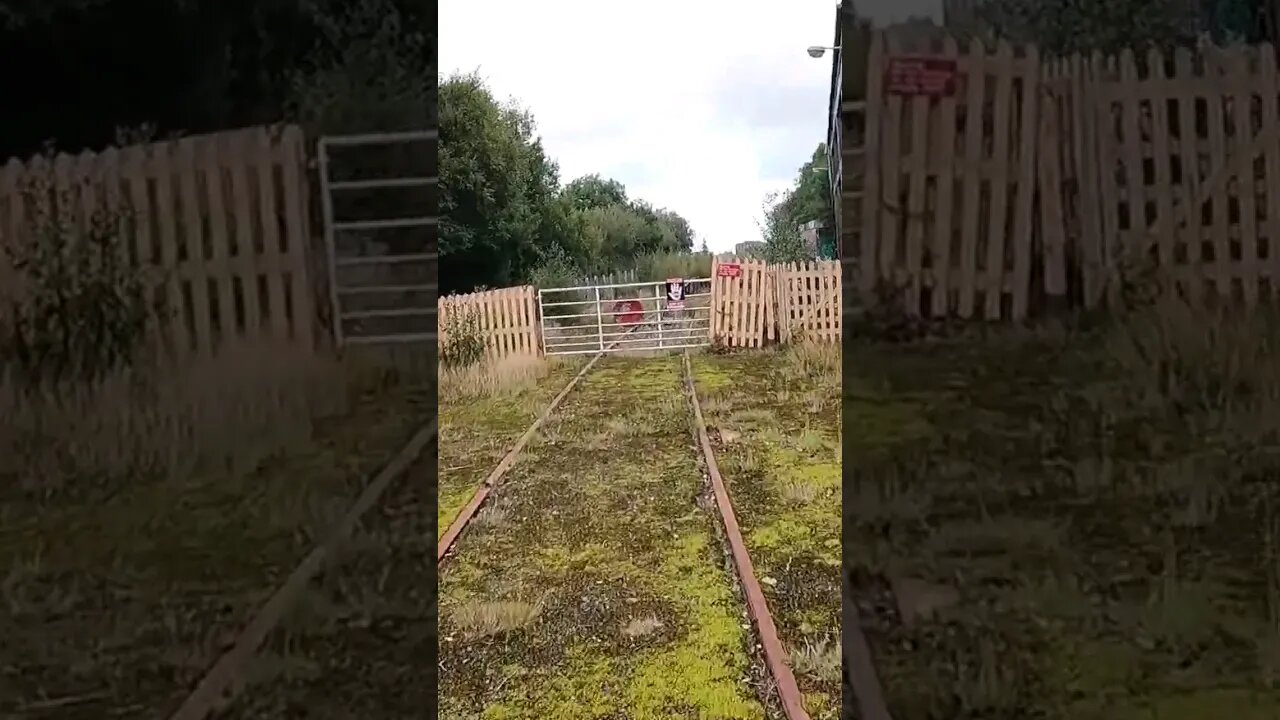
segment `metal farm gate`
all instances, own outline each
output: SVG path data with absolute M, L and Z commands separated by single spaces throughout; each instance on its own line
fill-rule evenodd
M 438 256 L 437 229 L 438 189 L 437 130 L 322 137 L 317 143 L 333 332 L 336 345 L 430 342 L 436 341 Z
M 545 355 L 566 355 L 611 352 L 670 350 L 708 346 L 710 342 L 711 278 L 700 278 L 542 289 L 538 293 L 539 321 Z

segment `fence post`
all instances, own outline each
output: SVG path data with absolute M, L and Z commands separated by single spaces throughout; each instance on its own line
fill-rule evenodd
M 603 329 L 601 307 L 600 289 L 598 285 L 595 288 L 595 301 L 597 320 L 597 326 L 600 351 L 604 351 L 605 347 L 603 340 Z
M 537 291 L 537 315 L 535 319 L 535 337 L 542 354 L 545 354 L 545 329 L 543 303 L 543 291 L 540 287 Z
M 662 289 L 661 285 L 655 284 L 654 288 L 655 294 L 655 309 L 657 313 L 657 320 L 659 340 L 659 348 L 663 348 L 665 345 L 664 341 L 663 324 L 662 297 Z

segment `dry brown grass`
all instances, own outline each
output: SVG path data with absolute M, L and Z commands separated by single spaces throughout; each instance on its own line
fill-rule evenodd
M 327 357 L 282 345 L 264 344 L 227 351 L 216 360 L 138 369 L 89 385 L 66 384 L 36 390 L 0 381 L 0 568 L 0 634 L 7 638 L 0 662 L 11 669 L 0 692 L 6 702 L 40 702 L 43 697 L 81 697 L 96 692 L 78 717 L 122 716 L 157 709 L 207 666 L 210 657 L 249 610 L 349 506 L 364 482 L 434 410 L 430 351 L 363 352 Z M 75 673 L 49 673 L 50 667 L 76 669 Z M 111 586 L 109 595 L 91 590 Z
M 822 638 L 816 641 L 808 640 L 789 654 L 792 666 L 796 674 L 812 676 L 830 684 L 839 683 L 841 668 L 840 645 L 826 638 Z
M 489 637 L 513 631 L 529 625 L 535 621 L 541 612 L 541 605 L 515 600 L 513 601 L 471 601 L 463 603 L 454 608 L 450 614 L 454 624 L 469 638 Z
M 439 395 L 442 402 L 463 399 L 491 397 L 512 393 L 531 387 L 548 374 L 554 361 L 542 357 L 522 356 L 513 356 L 494 361 L 488 361 L 464 368 L 446 369 L 441 368 L 439 375 Z
M 219 357 L 188 364 L 120 372 L 92 385 L 66 383 L 33 391 L 6 378 L 0 381 L 0 456 L 12 459 L 1 471 L 8 486 L 31 492 L 50 492 L 79 481 L 99 483 L 121 479 L 180 478 L 205 469 L 224 469 L 234 474 L 246 473 L 273 455 L 301 447 L 311 440 L 316 421 L 346 413 L 355 395 L 395 381 L 394 375 L 415 371 L 410 364 L 388 364 L 383 357 L 353 356 L 338 360 L 284 344 L 265 343 L 232 349 Z
M 787 358 L 787 373 L 798 377 L 831 378 L 838 384 L 841 370 L 842 356 L 841 345 L 837 343 L 805 341 L 787 346 L 784 352 Z

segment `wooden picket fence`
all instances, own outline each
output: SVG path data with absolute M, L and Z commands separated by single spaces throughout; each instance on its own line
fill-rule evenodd
M 1223 298 L 1247 306 L 1275 297 L 1277 249 L 1280 238 L 1280 81 L 1274 49 L 1264 46 L 1176 50 L 1172 57 L 1161 54 L 1073 57 L 1046 64 L 1044 83 L 1048 109 L 1045 134 L 1054 136 L 1062 154 L 1050 153 L 1042 163 L 1047 170 L 1042 194 L 1053 216 L 1046 216 L 1046 281 L 1052 294 L 1057 287 L 1078 284 L 1082 303 L 1091 307 L 1107 301 L 1119 273 L 1144 265 L 1168 278 L 1171 286 L 1190 299 Z
M 154 274 L 165 316 L 154 318 L 160 331 L 157 346 L 176 356 L 209 356 L 231 343 L 267 339 L 314 347 L 313 290 L 307 264 L 308 227 L 304 138 L 298 127 L 290 126 L 279 129 L 260 127 L 78 154 L 36 158 L 24 163 L 14 159 L 0 167 L 0 246 L 20 253 L 51 218 L 84 231 L 97 211 L 120 212 L 127 220 L 121 260 L 140 273 Z M 0 292 L 7 301 L 22 302 L 26 292 L 5 253 L 0 253 Z
M 841 329 L 841 264 L 837 261 L 812 261 L 775 265 L 752 259 L 736 259 L 729 261 L 712 260 L 712 312 L 711 333 L 713 340 L 729 347 L 760 347 L 772 341 L 790 342 L 801 337 L 807 340 L 839 341 Z
M 494 360 L 515 356 L 538 356 L 541 352 L 539 337 L 536 290 L 530 285 L 446 296 L 439 299 L 439 346 L 448 347 L 455 325 L 468 315 L 472 316 L 485 340 L 487 359 Z
M 800 338 L 828 342 L 839 342 L 841 337 L 842 268 L 840 262 L 820 260 L 774 266 L 779 337 L 781 342 L 788 343 Z
M 865 171 L 861 202 L 860 291 L 871 299 L 881 283 L 901 291 L 907 311 L 938 316 L 1020 318 L 1027 315 L 1034 250 L 1031 236 L 1036 185 L 1037 101 L 1040 62 L 1035 48 L 1018 49 L 1001 42 L 992 53 L 977 39 L 962 49 L 954 37 L 944 37 L 940 47 L 909 47 L 898 35 L 875 32 L 870 35 L 867 76 Z M 909 97 L 892 91 L 885 80 L 896 60 L 924 55 L 955 65 L 955 91 L 937 99 L 921 93 Z
M 737 259 L 732 262 L 723 262 L 713 258 L 712 266 L 711 337 L 713 341 L 732 347 L 758 347 L 777 338 L 775 325 L 776 301 L 776 276 L 763 260 Z M 735 276 L 722 271 L 735 266 L 739 269 Z
M 839 97 L 842 125 L 865 129 L 864 138 L 842 134 L 840 155 L 851 159 L 842 171 L 844 235 L 858 237 L 854 266 L 861 297 L 873 303 L 885 288 L 897 291 L 908 313 L 944 317 L 1020 320 L 1050 308 L 1095 307 L 1116 299 L 1121 277 L 1151 272 L 1190 299 L 1223 298 L 1247 306 L 1277 294 L 1276 246 L 1280 245 L 1280 80 L 1274 48 L 1266 45 L 1103 56 L 1099 54 L 1042 60 L 1035 48 L 944 37 L 915 42 L 887 32 L 865 30 L 867 40 L 845 58 L 845 71 L 866 65 L 862 85 L 844 80 Z M 923 59 L 951 77 L 950 91 L 927 94 L 894 84 L 897 70 Z

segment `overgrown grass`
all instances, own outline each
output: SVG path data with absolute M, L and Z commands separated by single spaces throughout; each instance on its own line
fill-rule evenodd
M 705 278 L 710 277 L 712 255 L 697 253 L 652 253 L 637 257 L 635 263 L 638 281 L 660 281 L 670 278 Z
M 554 397 L 580 369 L 585 360 L 514 356 L 458 369 L 442 369 L 440 377 L 440 431 L 438 504 L 438 532 L 442 534 L 483 480 L 526 429 L 549 405 Z
M 910 720 L 963 717 L 1127 718 L 1274 717 L 1280 712 L 1272 641 L 1280 624 L 1280 568 L 1274 546 L 1280 454 L 1280 324 L 1272 311 L 1211 310 L 1167 298 L 1091 324 L 991 332 L 911 345 L 852 343 L 845 401 L 850 431 L 845 514 L 846 555 L 862 607 L 878 609 L 865 618 L 895 718 Z
M 350 356 L 342 360 L 324 359 L 283 346 L 265 344 L 237 349 L 207 362 L 117 372 L 92 385 L 64 383 L 33 388 L 6 382 L 0 394 L 0 454 L 7 459 L 0 470 L 0 567 L 4 567 L 6 603 L 0 603 L 0 661 L 11 670 L 0 679 L 0 715 L 54 701 L 69 718 L 159 713 L 203 671 L 240 623 L 353 501 L 365 481 L 435 410 L 430 358 Z
M 514 355 L 497 360 L 481 362 L 462 368 L 442 368 L 440 373 L 439 392 L 442 404 L 513 395 L 525 391 L 534 386 L 551 372 L 554 362 L 542 357 L 526 355 Z
M 32 387 L 12 381 L 0 382 L 0 412 L 6 419 L 0 427 L 0 455 L 13 460 L 2 469 L 7 496 L 16 490 L 43 495 L 89 490 L 122 482 L 185 478 L 199 469 L 230 468 L 237 473 L 256 467 L 265 457 L 309 442 L 315 420 L 344 413 L 352 401 L 341 364 L 284 346 L 243 348 L 217 360 L 204 360 L 186 367 L 118 372 L 94 384 L 63 382 L 53 386 Z

